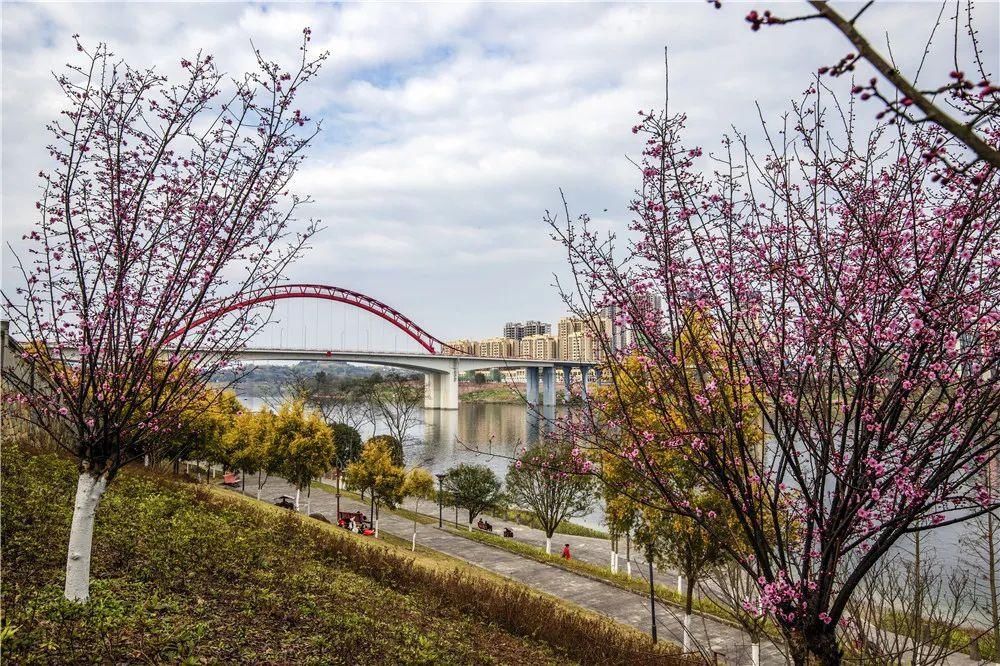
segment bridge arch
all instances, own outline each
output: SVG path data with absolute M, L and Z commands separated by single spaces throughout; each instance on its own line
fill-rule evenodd
M 436 354 L 446 345 L 397 310 L 378 300 L 356 291 L 333 286 L 316 284 L 287 284 L 262 289 L 246 294 L 236 300 L 223 300 L 207 306 L 208 311 L 204 314 L 197 316 L 193 321 L 169 336 L 167 342 L 179 337 L 189 330 L 229 313 L 250 307 L 257 304 L 287 299 L 304 298 L 327 300 L 344 303 L 359 308 L 377 316 L 390 323 L 413 339 L 430 354 Z

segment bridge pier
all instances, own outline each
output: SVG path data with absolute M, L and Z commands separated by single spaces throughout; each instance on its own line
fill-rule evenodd
M 459 409 L 459 388 L 457 368 L 451 368 L 444 372 L 429 372 L 425 374 L 425 384 L 424 405 L 425 409 L 434 409 L 455 410 Z
M 529 405 L 537 405 L 539 400 L 539 367 L 526 367 L 526 400 Z
M 542 370 L 542 404 L 545 406 L 553 406 L 556 404 L 555 381 L 555 367 L 544 367 Z

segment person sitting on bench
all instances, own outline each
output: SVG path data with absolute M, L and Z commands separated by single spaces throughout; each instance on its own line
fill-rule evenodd
M 504 528 L 503 535 L 504 537 L 508 538 L 512 538 L 515 536 L 514 535 L 513 531 L 509 528 Z

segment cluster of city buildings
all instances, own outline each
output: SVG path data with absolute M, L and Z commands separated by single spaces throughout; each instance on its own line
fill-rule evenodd
M 539 321 L 509 322 L 504 325 L 502 336 L 476 340 L 463 339 L 446 342 L 453 349 L 445 349 L 446 353 L 498 358 L 546 360 L 561 360 L 598 363 L 603 359 L 602 340 L 612 339 L 612 318 L 604 316 L 596 316 L 589 320 L 572 317 L 565 317 L 559 320 L 554 335 L 551 324 Z

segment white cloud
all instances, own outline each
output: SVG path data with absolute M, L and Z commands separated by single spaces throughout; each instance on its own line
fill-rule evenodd
M 670 45 L 671 109 L 688 113 L 690 143 L 713 149 L 732 124 L 754 132 L 757 100 L 771 121 L 805 88 L 817 66 L 837 61 L 849 48 L 830 28 L 815 22 L 751 33 L 742 17 L 750 6 L 726 2 L 722 11 L 699 3 L 613 4 L 155 4 L 7 4 L 3 13 L 3 234 L 16 243 L 34 217 L 35 174 L 47 166 L 45 122 L 58 112 L 60 99 L 48 73 L 74 57 L 70 35 L 76 31 L 89 43 L 102 40 L 127 61 L 176 73 L 180 58 L 201 50 L 215 54 L 223 68 L 236 73 L 252 66 L 251 40 L 267 57 L 288 62 L 297 57 L 301 28 L 312 26 L 314 49 L 328 48 L 332 54 L 318 82 L 300 98 L 309 116 L 324 119 L 324 129 L 295 184 L 315 199 L 307 214 L 323 219 L 326 229 L 291 277 L 369 289 L 444 336 L 486 335 L 510 318 L 560 316 L 550 274 L 561 270 L 562 253 L 540 220 L 545 209 L 559 206 L 558 189 L 563 186 L 575 212 L 592 211 L 608 223 L 624 223 L 636 175 L 624 157 L 641 149 L 629 130 L 637 110 L 663 104 L 663 46 Z M 887 29 L 904 70 L 918 61 L 925 34 L 939 7 L 921 3 L 889 3 L 874 7 L 862 26 L 878 39 Z M 986 59 L 997 60 L 997 32 L 982 31 Z M 998 4 L 980 5 L 981 25 L 996 25 Z M 939 58 L 930 62 L 928 77 L 945 75 L 950 64 Z M 781 12 L 807 11 L 805 6 L 784 3 Z M 15 280 L 5 253 L 4 282 Z

